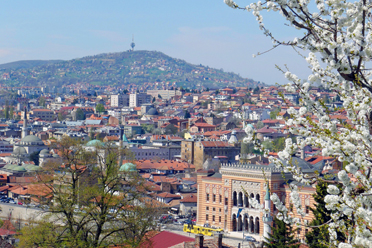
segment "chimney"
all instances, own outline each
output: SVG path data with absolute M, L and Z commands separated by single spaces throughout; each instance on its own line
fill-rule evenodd
M 215 244 L 217 248 L 222 248 L 222 242 L 223 234 L 221 233 L 215 233 L 214 236 L 214 244 Z
M 201 234 L 196 234 L 195 237 L 195 247 L 198 248 L 203 248 L 203 246 L 204 236 Z
M 301 148 L 300 152 L 300 156 L 303 161 L 305 158 L 305 153 L 304 148 Z

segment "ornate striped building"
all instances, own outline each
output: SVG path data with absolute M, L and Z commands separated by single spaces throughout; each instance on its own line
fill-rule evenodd
M 291 175 L 283 173 L 272 164 L 266 165 L 240 164 L 222 164 L 218 174 L 213 171 L 199 170 L 197 175 L 198 189 L 197 224 L 202 225 L 207 224 L 211 226 L 222 228 L 227 232 L 234 233 L 236 237 L 245 234 L 263 236 L 263 213 L 249 204 L 248 196 L 257 199 L 263 205 L 265 204 L 266 186 L 266 182 L 268 182 L 270 192 L 278 195 L 288 208 L 294 208 L 289 201 L 290 190 L 287 183 L 293 181 Z M 312 196 L 316 188 L 300 185 L 300 193 L 303 209 L 307 214 L 302 220 L 304 224 L 311 220 L 313 216 L 310 210 L 314 202 Z M 292 163 L 296 164 L 305 173 L 310 175 L 314 174 L 315 170 L 310 164 L 294 156 Z M 306 227 L 297 231 L 298 238 L 302 239 L 307 231 Z M 270 201 L 269 207 L 273 215 L 278 212 Z

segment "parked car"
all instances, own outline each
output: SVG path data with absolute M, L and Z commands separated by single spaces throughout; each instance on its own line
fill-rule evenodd
M 256 242 L 256 239 L 254 237 L 250 236 L 245 236 L 244 239 L 245 241 Z
M 23 205 L 23 203 L 22 202 L 18 202 L 18 205 Z

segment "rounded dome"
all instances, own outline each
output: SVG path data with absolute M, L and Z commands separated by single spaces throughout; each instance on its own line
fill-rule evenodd
M 16 164 L 12 164 L 8 167 L 6 168 L 9 170 L 13 170 L 13 168 L 20 166 Z
M 26 172 L 27 170 L 22 166 L 17 166 L 12 168 L 13 171 L 22 172 Z
M 102 141 L 96 139 L 89 141 L 86 145 L 86 146 L 93 147 L 99 146 L 103 146 L 104 144 Z
M 14 165 L 12 164 L 7 164 L 2 168 L 7 169 L 10 167 Z
M 23 147 L 16 147 L 13 152 L 12 154 L 16 155 L 27 154 L 27 152 L 25 148 Z
M 23 164 L 22 167 L 23 167 L 27 170 L 28 170 L 34 166 L 33 164 Z
M 26 170 L 31 171 L 37 171 L 41 170 L 41 167 L 39 166 L 34 165 Z
M 120 167 L 119 171 L 130 172 L 136 172 L 137 170 L 136 165 L 135 165 L 132 163 L 126 163 L 124 164 Z
M 27 135 L 29 136 L 25 136 L 22 140 L 21 138 L 21 142 L 42 142 L 42 140 L 36 136 L 34 135 Z
M 158 111 L 154 108 L 150 108 L 147 113 L 147 115 L 159 115 Z
M 40 151 L 40 155 L 50 155 L 49 152 L 49 150 L 47 149 L 43 149 Z

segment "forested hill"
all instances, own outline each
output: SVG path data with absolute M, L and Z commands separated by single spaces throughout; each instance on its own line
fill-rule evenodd
M 203 86 L 213 88 L 231 86 L 243 86 L 256 87 L 258 83 L 251 79 L 242 78 L 237 74 L 211 68 L 207 66 L 190 64 L 183 60 L 170 57 L 160 52 L 154 51 L 127 51 L 125 52 L 111 53 L 85 57 L 66 61 L 52 61 L 43 63 L 39 61 L 27 61 L 27 66 L 19 67 L 11 66 L 11 63 L 0 65 L 0 84 L 11 86 L 60 85 L 77 83 L 78 82 L 85 82 L 97 85 L 112 85 L 135 84 L 139 85 L 148 82 L 176 82 L 176 86 L 191 87 Z M 21 61 L 17 62 L 13 62 L 13 65 L 19 65 Z

